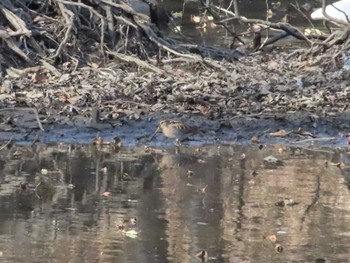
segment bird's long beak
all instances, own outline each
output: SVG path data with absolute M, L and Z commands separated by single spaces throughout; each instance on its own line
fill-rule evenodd
M 156 130 L 151 136 L 149 139 L 151 141 L 153 139 L 157 132 L 161 131 L 160 130 L 159 125 Z

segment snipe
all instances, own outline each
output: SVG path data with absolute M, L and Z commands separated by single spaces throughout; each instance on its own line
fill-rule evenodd
M 187 139 L 192 135 L 198 132 L 197 129 L 196 129 L 185 124 L 181 121 L 161 120 L 154 134 L 152 135 L 150 139 L 154 137 L 157 132 L 162 132 L 165 137 L 170 138 L 177 139 L 178 141 L 182 141 Z

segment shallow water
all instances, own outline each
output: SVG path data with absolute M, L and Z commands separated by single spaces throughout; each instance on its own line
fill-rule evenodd
M 187 40 L 197 44 L 230 48 L 233 41 L 233 36 L 223 26 L 210 22 L 206 22 L 204 27 L 191 20 L 191 16 L 196 16 L 202 18 L 205 11 L 199 1 L 191 0 L 184 1 L 172 0 L 163 0 L 166 8 L 176 15 L 175 23 L 181 30 L 182 36 L 186 36 Z M 267 0 L 238 0 L 238 6 L 240 15 L 249 18 L 266 20 L 267 8 L 271 13 L 268 19 L 272 22 L 287 22 L 298 27 L 302 31 L 306 28 L 311 28 L 315 27 L 321 30 L 326 30 L 320 21 L 312 21 L 308 18 L 311 11 L 305 11 L 300 6 L 301 12 L 296 9 L 297 3 L 301 6 L 306 1 L 291 1 L 287 0 L 273 1 L 268 1 L 269 5 L 266 5 Z M 228 23 L 229 29 L 239 35 L 246 45 L 251 44 L 253 36 L 246 33 L 248 30 L 246 25 L 238 23 Z M 233 4 L 231 0 L 225 0 L 215 1 L 210 1 L 210 3 L 223 9 L 234 12 Z M 276 43 L 283 47 L 295 47 L 303 44 L 292 37 L 289 37 Z M 213 11 L 223 20 L 229 17 L 223 12 L 218 12 L 214 7 Z M 268 33 L 271 36 L 277 33 L 273 30 Z M 320 3 L 316 4 L 315 8 L 320 7 Z M 267 31 L 262 31 L 263 38 Z M 240 43 L 234 43 L 235 48 Z M 205 14 L 212 16 L 208 12 Z M 176 34 L 171 35 L 176 38 Z M 176 16 L 177 13 L 182 16 Z
M 0 262 L 200 262 L 195 255 L 202 250 L 209 252 L 207 262 L 313 262 L 317 259 L 328 259 L 332 262 L 347 262 L 349 257 L 350 225 L 349 170 L 330 165 L 326 166 L 324 161 L 349 163 L 348 153 L 327 149 L 293 149 L 283 146 L 264 147 L 260 151 L 258 146 L 206 146 L 199 149 L 182 147 L 177 150 L 172 148 L 147 154 L 143 148 L 116 148 L 61 144 L 57 145 L 36 145 L 30 148 L 15 145 L 9 149 L 2 149 L 0 153 L 0 209 Z M 263 158 L 272 155 L 284 162 L 284 166 L 270 167 L 264 165 Z M 293 206 L 275 206 L 285 198 L 293 199 L 297 204 Z M 128 221 L 134 216 L 137 220 L 136 227 Z M 283 253 L 276 252 L 277 244 L 283 247 Z M 272 240 L 264 238 L 275 234 L 277 241 Z M 23 190 L 18 184 L 29 183 Z

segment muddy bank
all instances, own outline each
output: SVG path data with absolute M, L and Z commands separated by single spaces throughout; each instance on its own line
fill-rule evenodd
M 4 0 L 3 12 L 14 15 L 21 25 L 8 18 L 4 19 L 7 27 L 17 29 L 11 34 L 2 30 L 2 38 L 5 42 L 0 63 L 1 76 L 0 99 L 0 140 L 7 142 L 11 139 L 23 143 L 38 140 L 45 142 L 65 142 L 88 143 L 98 135 L 107 140 L 116 136 L 121 138 L 123 145 L 150 144 L 173 144 L 175 139 L 165 139 L 159 134 L 150 142 L 149 137 L 156 129 L 159 121 L 166 119 L 179 120 L 201 132 L 189 138 L 191 144 L 219 143 L 249 143 L 252 139 L 256 143 L 288 142 L 319 137 L 336 137 L 340 144 L 347 142 L 343 136 L 349 129 L 347 121 L 350 94 L 348 54 L 333 44 L 325 46 L 326 42 L 312 49 L 312 36 L 308 36 L 286 24 L 240 18 L 243 24 L 261 24 L 254 32 L 247 28 L 246 44 L 235 49 L 229 49 L 191 44 L 179 34 L 175 37 L 166 34 L 152 12 L 158 12 L 151 0 L 148 4 L 150 16 L 135 11 L 132 5 L 122 2 L 118 4 L 105 1 L 96 6 L 93 0 L 81 5 L 74 2 L 40 3 L 33 5 L 26 1 L 14 4 Z M 298 39 L 302 44 L 294 42 L 292 51 L 289 37 L 286 46 L 272 46 L 273 42 L 250 46 L 266 32 L 262 25 L 289 32 L 288 36 Z M 18 37 L 24 35 L 31 45 L 21 45 Z M 222 18 L 235 16 L 229 12 Z M 217 22 L 221 19 L 212 14 Z M 44 13 L 51 8 L 54 12 Z M 311 47 L 305 47 L 306 41 Z M 220 24 L 215 25 L 228 29 Z
M 349 129 L 348 116 L 348 107 L 350 95 L 349 71 L 341 67 L 331 68 L 321 64 L 309 66 L 292 58 L 287 58 L 289 54 L 280 50 L 276 50 L 270 53 L 259 52 L 249 56 L 242 56 L 239 60 L 231 62 L 206 59 L 199 62 L 182 61 L 177 59 L 163 60 L 159 67 L 163 71 L 158 73 L 143 68 L 115 62 L 100 67 L 98 64 L 80 68 L 75 68 L 68 63 L 55 74 L 49 70 L 41 67 L 12 70 L 2 82 L 0 98 L 1 141 L 6 141 L 12 138 L 21 142 L 31 141 L 36 138 L 46 142 L 63 141 L 83 143 L 89 142 L 98 134 L 108 139 L 114 136 L 119 136 L 125 145 L 156 143 L 167 143 L 173 140 L 162 140 L 159 135 L 151 142 L 147 142 L 147 137 L 154 132 L 160 120 L 166 119 L 179 120 L 204 132 L 194 137 L 197 144 L 227 141 L 248 142 L 254 135 L 263 143 L 282 140 L 267 134 L 283 129 L 289 131 L 301 128 L 315 136 L 336 136 L 341 143 L 345 139 L 340 137 L 338 133 L 347 133 Z M 291 134 L 282 139 L 305 139 L 309 136 Z
M 331 140 L 314 140 L 331 145 L 346 145 L 347 141 L 344 136 L 349 130 L 349 113 L 348 109 L 349 87 L 349 72 L 341 68 L 329 70 L 323 65 L 308 67 L 301 67 L 299 62 L 292 59 L 286 62 L 287 53 L 277 51 L 270 54 L 259 53 L 231 62 L 206 61 L 193 63 L 172 61 L 163 64 L 164 73 L 156 73 L 118 63 L 112 63 L 103 68 L 86 67 L 79 69 L 68 68 L 58 76 L 53 75 L 48 71 L 38 73 L 24 70 L 17 76 L 7 76 L 1 88 L 0 137 L 2 141 L 12 140 L 23 143 L 31 143 L 36 140 L 44 142 L 57 142 L 90 143 L 97 135 L 109 141 L 116 136 L 120 137 L 123 145 L 165 145 L 174 143 L 174 139 L 166 139 L 160 133 L 151 141 L 147 140 L 155 130 L 161 119 L 181 120 L 188 125 L 198 128 L 202 133 L 191 137 L 187 144 L 226 143 L 250 143 L 252 139 L 257 143 L 290 142 L 320 137 L 335 137 Z M 283 134 L 274 133 L 281 130 L 286 130 Z
M 348 112 L 335 117 L 321 117 L 305 112 L 298 112 L 293 114 L 267 115 L 243 115 L 230 120 L 209 120 L 202 116 L 191 116 L 185 123 L 197 128 L 201 131 L 181 143 L 184 145 L 198 146 L 208 144 L 273 144 L 278 143 L 289 144 L 300 143 L 300 145 L 315 145 L 347 147 L 346 135 L 349 129 Z M 40 131 L 34 118 L 29 118 L 22 127 L 3 128 L 0 134 L 1 141 L 6 142 L 10 140 L 22 144 L 30 144 L 34 142 L 53 143 L 60 142 L 84 144 L 93 142 L 96 137 L 101 137 L 105 141 L 112 141 L 114 137 L 120 137 L 123 146 L 148 145 L 161 147 L 175 145 L 175 139 L 169 139 L 158 133 L 151 141 L 150 138 L 156 129 L 160 119 L 167 119 L 176 120 L 189 117 L 185 114 L 164 114 L 157 112 L 150 115 L 144 115 L 138 120 L 130 120 L 121 122 L 117 127 L 113 127 L 108 123 L 102 122 L 93 126 L 89 125 L 73 125 L 43 124 L 45 131 Z M 15 110 L 13 114 L 19 114 Z
M 199 144 L 225 141 L 247 143 L 254 135 L 263 143 L 278 141 L 306 139 L 311 136 L 292 134 L 281 138 L 267 135 L 282 129 L 289 131 L 301 128 L 316 137 L 337 137 L 340 144 L 346 140 L 338 135 L 349 131 L 348 108 L 350 94 L 349 71 L 340 67 L 336 69 L 328 69 L 323 65 L 306 66 L 293 59 L 286 62 L 287 52 L 277 51 L 268 54 L 262 52 L 231 62 L 214 61 L 209 59 L 193 63 L 174 60 L 164 61 L 161 67 L 164 73 L 157 73 L 128 64 L 112 63 L 101 68 L 85 67 L 78 69 L 68 67 L 55 75 L 41 67 L 39 71 L 31 68 L 20 70 L 8 75 L 2 82 L 0 100 L 1 140 L 6 141 L 11 139 L 22 142 L 30 142 L 35 139 L 50 142 L 62 141 L 83 143 L 90 142 L 97 134 L 108 139 L 118 135 L 125 145 L 168 143 L 174 140 L 163 140 L 161 134 L 149 143 L 146 138 L 155 131 L 159 121 L 165 119 L 180 120 L 189 125 L 199 128 L 203 133 L 190 139 Z

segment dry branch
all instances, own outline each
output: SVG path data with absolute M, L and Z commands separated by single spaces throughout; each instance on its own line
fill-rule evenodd
M 100 0 L 98 7 L 93 0 L 82 1 L 60 0 L 53 0 L 49 2 L 41 2 L 42 6 L 36 10 L 28 6 L 26 0 L 15 0 L 14 2 L 3 0 L 0 6 L 2 12 L 8 21 L 8 25 L 16 31 L 9 31 L 6 27 L 0 28 L 0 37 L 6 44 L 10 54 L 15 54 L 25 61 L 31 62 L 32 58 L 36 64 L 41 60 L 50 61 L 51 66 L 56 60 L 66 61 L 74 58 L 77 64 L 83 61 L 82 65 L 89 61 L 91 51 L 94 55 L 103 56 L 109 52 L 119 51 L 123 50 L 126 57 L 153 58 L 159 54 L 159 50 L 165 50 L 167 54 L 171 54 L 175 57 L 181 57 L 193 62 L 202 62 L 203 57 L 210 57 L 225 58 L 231 60 L 238 57 L 229 52 L 218 49 L 203 47 L 194 47 L 173 39 L 165 38 L 159 30 L 152 22 L 148 15 L 136 12 L 133 7 L 122 1 L 110 0 Z M 50 6 L 60 17 L 53 17 L 43 12 Z M 60 73 L 51 67 L 50 71 L 57 77 Z M 17 65 L 23 62 L 17 60 Z M 99 50 L 94 47 L 98 44 Z M 20 40 L 23 45 L 18 45 Z
M 1 5 L 0 4 L 0 9 L 4 16 L 9 22 L 16 30 L 15 35 L 26 35 L 24 36 L 29 37 L 33 34 L 32 33 L 31 31 L 27 29 L 26 24 L 23 20 L 12 12 Z
M 148 15 L 136 12 L 134 8 L 123 1 L 109 0 L 100 0 L 98 5 L 92 0 L 81 1 L 65 0 L 53 0 L 40 2 L 41 6 L 36 10 L 30 8 L 26 0 L 17 0 L 13 1 L 3 0 L 0 5 L 0 10 L 8 24 L 0 28 L 0 36 L 10 54 L 16 54 L 16 63 L 20 59 L 29 63 L 44 61 L 51 61 L 46 66 L 52 74 L 57 76 L 61 74 L 57 67 L 49 68 L 57 61 L 70 61 L 74 59 L 75 65 L 84 64 L 90 60 L 92 54 L 106 59 L 105 55 L 124 53 L 118 57 L 159 73 L 164 71 L 153 67 L 148 62 L 140 63 L 144 58 L 153 59 L 159 54 L 159 50 L 164 50 L 167 54 L 171 54 L 170 59 L 181 58 L 190 62 L 199 62 L 215 68 L 215 64 L 202 61 L 206 57 L 231 60 L 237 59 L 239 52 L 220 48 L 192 45 L 164 37 Z M 314 55 L 342 42 L 345 47 L 349 46 L 349 31 L 344 31 L 342 35 L 332 35 L 322 43 L 312 40 L 303 34 L 298 28 L 286 23 L 277 23 L 256 19 L 250 19 L 236 14 L 226 9 L 212 5 L 207 1 L 201 0 L 204 9 L 214 17 L 236 39 L 243 43 L 240 37 L 246 34 L 253 34 L 251 30 L 238 34 L 231 29 L 232 21 L 238 21 L 249 26 L 256 24 L 260 25 L 261 30 L 275 29 L 281 33 L 267 39 L 261 47 L 269 45 L 283 38 L 290 36 L 306 41 L 311 47 L 309 54 Z M 62 17 L 52 17 L 44 12 L 49 6 Z M 236 1 L 234 1 L 235 8 L 237 11 Z M 221 17 L 220 11 L 226 17 Z
M 62 2 L 58 2 L 58 5 L 60 9 L 61 13 L 65 19 L 67 28 L 64 38 L 61 42 L 55 53 L 56 54 L 52 57 L 54 58 L 60 55 L 61 51 L 61 50 L 66 44 L 70 35 L 73 25 L 74 13 L 66 8 Z
M 34 113 L 39 127 L 41 131 L 45 131 L 43 127 L 39 117 L 38 110 L 35 108 L 3 108 L 5 109 L 0 109 L 0 112 L 7 111 L 19 111 L 19 110 L 28 112 L 29 111 L 33 112 Z
M 107 53 L 116 57 L 124 61 L 129 62 L 135 63 L 137 65 L 143 68 L 146 68 L 154 72 L 159 74 L 163 74 L 164 72 L 164 71 L 150 64 L 145 61 L 141 60 L 138 58 L 134 56 L 130 56 L 119 53 L 113 52 L 108 52 L 107 50 Z
M 68 1 L 56 0 L 57 1 L 62 4 L 78 6 L 83 7 L 89 10 L 91 13 L 96 15 L 100 19 L 101 23 L 100 28 L 101 28 L 100 39 L 101 37 L 100 44 L 100 48 L 101 52 L 103 51 L 104 39 L 104 38 L 105 21 L 102 15 L 91 7 L 81 3 L 77 3 Z M 67 22 L 67 18 L 65 16 L 66 20 Z M 66 10 L 68 9 L 63 8 Z M 71 31 L 71 28 L 70 29 Z

